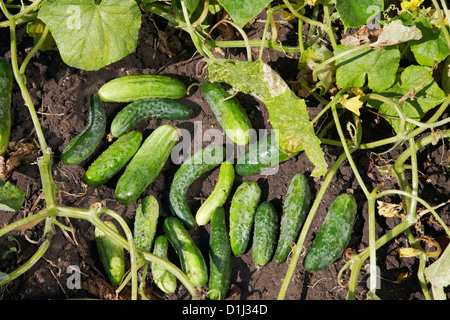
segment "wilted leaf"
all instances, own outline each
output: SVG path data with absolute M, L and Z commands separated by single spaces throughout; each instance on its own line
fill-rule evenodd
M 407 26 L 403 25 L 402 21 L 398 20 L 394 20 L 394 21 L 388 24 L 383 27 L 377 41 L 373 44 L 376 45 L 382 44 L 385 45 L 392 45 L 410 41 L 413 40 L 420 40 L 422 37 L 422 32 L 415 26 Z

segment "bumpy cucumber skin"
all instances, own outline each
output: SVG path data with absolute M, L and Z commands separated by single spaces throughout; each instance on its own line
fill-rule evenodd
M 155 98 L 160 98 L 177 99 L 181 98 L 185 95 L 186 91 L 184 83 L 178 79 L 167 76 L 159 75 L 131 75 L 127 76 L 123 76 L 112 80 L 106 83 L 99 89 L 98 93 L 102 101 L 107 102 L 130 102 L 144 99 Z
M 153 98 L 155 99 L 146 99 L 133 102 L 124 107 L 114 118 L 111 124 L 111 134 L 115 137 L 119 137 L 133 129 L 138 122 L 150 119 L 158 119 L 181 120 L 189 119 L 192 115 L 192 111 L 189 107 L 171 99 Z
M 245 145 L 249 143 L 252 125 L 245 111 L 237 99 L 233 97 L 231 99 L 229 94 L 227 91 L 220 83 L 207 82 L 202 85 L 202 91 L 204 95 L 219 123 L 225 132 L 225 133 L 236 145 Z
M 295 243 L 305 219 L 308 211 L 311 199 L 311 193 L 307 178 L 303 174 L 299 173 L 294 176 L 290 182 L 284 203 L 282 216 L 281 219 L 281 224 L 280 233 L 277 246 L 275 253 L 275 261 L 280 264 L 286 260 L 291 250 L 291 243 Z
M 121 177 L 119 179 L 116 186 L 115 195 L 118 202 L 124 205 L 128 205 L 137 200 L 142 193 L 155 179 L 161 171 L 178 139 L 178 134 L 175 128 L 169 125 L 162 125 L 154 130 L 141 146 L 129 163 Z
M 0 57 L 0 155 L 4 153 L 8 146 L 10 140 L 11 126 L 11 102 L 13 79 L 13 74 L 11 66 L 3 57 Z
M 156 233 L 157 224 L 159 216 L 159 204 L 156 198 L 152 195 L 148 195 L 148 196 L 144 198 L 137 208 L 136 210 L 134 226 L 133 235 L 134 241 L 137 247 L 143 251 L 150 252 L 152 248 L 154 237 Z
M 229 231 L 231 248 L 233 253 L 236 257 L 242 254 L 246 251 L 251 235 L 251 231 L 254 221 L 254 217 L 261 195 L 261 190 L 257 182 L 249 181 L 241 184 L 237 189 L 233 196 L 230 208 L 230 215 L 229 219 L 230 229 Z
M 165 233 L 169 241 L 172 245 L 179 256 L 181 267 L 193 284 L 195 286 L 202 286 L 207 284 L 208 280 L 208 271 L 206 262 L 197 246 L 190 236 L 183 224 L 177 217 L 167 217 L 163 224 Z
M 94 160 L 86 171 L 83 177 L 83 182 L 89 186 L 97 186 L 106 183 L 126 165 L 138 150 L 142 141 L 142 134 L 137 131 L 132 131 L 119 138 L 113 143 L 95 160 Z
M 232 255 L 226 221 L 225 212 L 224 207 L 217 207 L 214 212 L 211 219 L 210 246 L 209 253 L 210 265 L 209 288 L 209 295 L 211 300 L 223 300 L 225 297 L 230 287 L 232 271 Z
M 94 232 L 99 256 L 111 285 L 115 286 L 119 285 L 125 273 L 125 262 L 124 258 L 125 256 L 124 249 L 115 243 L 111 241 L 102 230 L 96 228 Z M 110 221 L 104 221 L 106 225 L 112 229 L 117 232 L 118 231 L 114 224 Z
M 195 217 L 198 225 L 206 225 L 210 221 L 213 214 L 216 208 L 223 206 L 227 199 L 231 191 L 233 184 L 235 175 L 234 168 L 233 164 L 226 161 L 221 164 L 220 169 L 218 180 L 212 192 L 208 197 L 203 203 L 198 210 Z
M 304 259 L 303 264 L 306 271 L 311 272 L 322 270 L 330 265 L 339 258 L 345 249 L 350 239 L 353 230 L 357 209 L 357 205 L 354 197 L 350 194 L 340 194 L 332 204 L 321 227 L 309 248 Z
M 151 263 L 151 268 L 153 280 L 158 287 L 165 293 L 174 293 L 177 287 L 177 280 L 175 276 L 164 268 L 156 263 Z M 165 235 L 161 235 L 156 238 L 154 243 L 153 254 L 167 261 L 168 261 L 168 253 L 169 243 L 167 238 Z
M 169 193 L 170 204 L 172 213 L 182 221 L 188 229 L 193 229 L 197 226 L 196 221 L 188 205 L 187 198 L 187 192 L 190 185 L 203 174 L 215 168 L 221 164 L 225 158 L 226 152 L 225 148 L 222 146 L 213 146 L 211 145 L 197 152 L 179 167 L 174 176 Z
M 262 202 L 259 206 L 255 214 L 253 241 L 252 252 L 252 257 L 255 264 L 260 268 L 269 262 L 275 249 L 279 218 L 276 210 L 272 203 L 268 202 Z
M 90 99 L 90 106 L 89 121 L 85 130 L 72 140 L 69 143 L 64 149 L 61 155 L 61 161 L 65 164 L 78 164 L 87 159 L 93 153 L 105 134 L 106 126 L 106 117 L 104 107 L 97 93 L 94 93 Z

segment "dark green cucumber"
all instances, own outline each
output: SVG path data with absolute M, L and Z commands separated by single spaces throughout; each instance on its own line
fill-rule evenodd
M 106 117 L 104 107 L 97 93 L 94 93 L 90 99 L 90 108 L 89 119 L 87 127 L 65 147 L 61 155 L 61 161 L 66 164 L 78 164 L 88 158 L 95 150 L 105 134 L 106 124 Z
M 230 236 L 230 242 L 233 254 L 236 256 L 242 255 L 246 251 L 251 235 L 251 231 L 254 221 L 254 216 L 260 200 L 261 190 L 258 184 L 252 181 L 248 181 L 241 184 L 237 189 L 233 196 L 230 208 L 230 215 L 229 220 L 230 228 L 229 232 Z
M 193 284 L 195 286 L 202 286 L 208 283 L 208 271 L 206 263 L 199 249 L 184 226 L 181 220 L 175 217 L 168 217 L 164 222 L 164 228 L 165 234 L 179 256 L 181 267 Z
M 335 199 L 330 208 L 321 227 L 309 248 L 304 259 L 303 264 L 306 271 L 312 272 L 324 269 L 330 265 L 339 258 L 345 249 L 350 239 L 353 230 L 357 209 L 357 205 L 354 197 L 350 194 L 341 194 Z
M 146 99 L 133 102 L 124 107 L 114 118 L 111 124 L 111 134 L 115 137 L 119 137 L 133 129 L 138 122 L 150 119 L 158 119 L 181 120 L 188 119 L 191 117 L 192 111 L 189 107 L 171 99 L 154 98 L 152 99 Z
M 182 221 L 188 229 L 193 229 L 197 226 L 196 221 L 189 207 L 187 199 L 187 193 L 189 186 L 202 175 L 220 165 L 223 161 L 226 155 L 226 149 L 222 146 L 213 146 L 211 145 L 197 152 L 180 166 L 174 176 L 169 193 L 170 204 L 172 213 Z
M 178 134 L 176 129 L 169 125 L 162 125 L 153 131 L 147 138 L 127 166 L 124 172 L 117 182 L 115 193 L 116 199 L 122 204 L 127 205 L 137 200 L 142 193 L 158 176 L 170 155 L 172 150 L 178 139 Z
M 232 270 L 232 255 L 226 221 L 225 212 L 224 207 L 217 207 L 214 212 L 211 219 L 210 244 L 209 254 L 210 264 L 209 289 L 210 294 L 209 295 L 211 300 L 223 300 L 225 297 L 230 287 Z
M 275 249 L 278 226 L 279 218 L 276 210 L 272 203 L 268 202 L 261 203 L 256 211 L 255 215 L 252 252 L 252 258 L 258 269 L 262 267 L 269 262 Z
M 11 126 L 11 99 L 12 95 L 13 75 L 12 69 L 10 64 L 2 57 L 0 57 L 0 155 L 4 153 L 8 146 L 10 140 Z
M 185 95 L 186 91 L 184 83 L 178 79 L 172 77 L 161 75 L 131 75 L 127 76 L 123 76 L 112 80 L 106 83 L 99 89 L 98 93 L 102 101 L 109 102 L 130 102 L 144 99 L 155 98 L 160 98 L 177 99 L 181 98 Z
M 221 84 L 213 82 L 207 82 L 202 85 L 202 91 L 218 121 L 227 136 L 237 145 L 245 145 L 249 143 L 252 125 L 244 109 L 236 98 L 231 96 Z
M 144 198 L 137 208 L 136 210 L 134 226 L 133 235 L 134 241 L 137 247 L 143 251 L 150 252 L 152 248 L 154 237 L 156 232 L 157 224 L 159 216 L 159 204 L 156 198 L 152 195 L 148 195 L 148 196 Z
M 218 180 L 212 192 L 208 197 L 202 204 L 198 210 L 195 216 L 196 221 L 198 225 L 203 225 L 207 224 L 210 220 L 216 208 L 223 206 L 226 201 L 227 200 L 233 185 L 235 173 L 234 172 L 234 166 L 230 162 L 224 161 L 221 165 Z
M 151 263 L 151 268 L 153 280 L 158 287 L 165 293 L 174 293 L 176 289 L 177 285 L 177 280 L 175 276 L 166 269 L 156 263 Z M 153 254 L 167 261 L 168 261 L 168 253 L 169 243 L 167 238 L 165 235 L 161 235 L 156 238 L 154 243 Z
M 283 263 L 287 258 L 291 250 L 291 243 L 295 243 L 305 219 L 309 208 L 311 197 L 310 189 L 307 178 L 302 174 L 298 173 L 293 177 L 289 185 L 284 203 L 282 216 L 281 219 L 281 224 L 280 233 L 277 246 L 275 253 L 275 259 L 277 263 Z
M 92 163 L 86 171 L 83 177 L 83 182 L 90 186 L 95 186 L 106 183 L 108 181 L 124 167 L 136 153 L 140 146 L 142 141 L 142 134 L 137 131 L 132 131 L 120 137 L 113 143 L 95 160 Z
M 125 255 L 123 247 L 120 246 L 113 242 L 110 237 L 105 234 L 101 229 L 95 228 L 95 237 L 99 256 L 108 278 L 111 284 L 115 286 L 119 285 L 125 273 L 125 261 L 124 259 Z M 116 232 L 118 231 L 114 224 L 110 221 L 103 221 L 106 225 Z

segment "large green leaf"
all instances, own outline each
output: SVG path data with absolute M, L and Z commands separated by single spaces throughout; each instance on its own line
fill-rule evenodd
M 246 1 L 238 0 L 217 0 L 224 8 L 229 14 L 232 19 L 238 26 L 242 27 L 258 14 L 272 2 L 269 0 L 244 0 Z
M 135 0 L 103 0 L 99 3 L 92 0 L 45 0 L 37 16 L 48 25 L 57 45 L 63 61 L 70 66 L 87 70 L 97 70 L 122 58 L 135 51 L 137 43 L 138 34 L 141 23 L 141 12 Z
M 11 184 L 0 179 L 0 210 L 7 211 L 19 211 L 22 207 L 25 196 L 25 192 L 17 188 Z
M 359 0 L 355 1 L 347 0 L 336 0 L 336 8 L 345 27 L 350 28 L 356 28 L 361 26 L 367 23 L 375 17 L 378 14 L 384 10 L 384 0 Z

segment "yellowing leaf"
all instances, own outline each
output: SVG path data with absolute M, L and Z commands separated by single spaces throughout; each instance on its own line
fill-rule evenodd
M 397 216 L 398 216 L 402 209 L 402 206 L 398 204 L 394 204 L 388 203 L 381 201 L 377 201 L 378 207 L 377 206 L 378 212 L 381 216 L 382 216 L 390 218 Z
M 399 248 L 399 253 L 400 257 L 415 257 L 419 255 L 420 253 L 420 251 L 414 248 Z
M 356 96 L 349 99 L 346 98 L 348 97 L 344 97 L 344 99 L 341 103 L 343 107 L 351 111 L 357 115 L 360 116 L 360 112 L 359 109 L 363 107 L 363 102 L 360 101 L 360 96 Z

